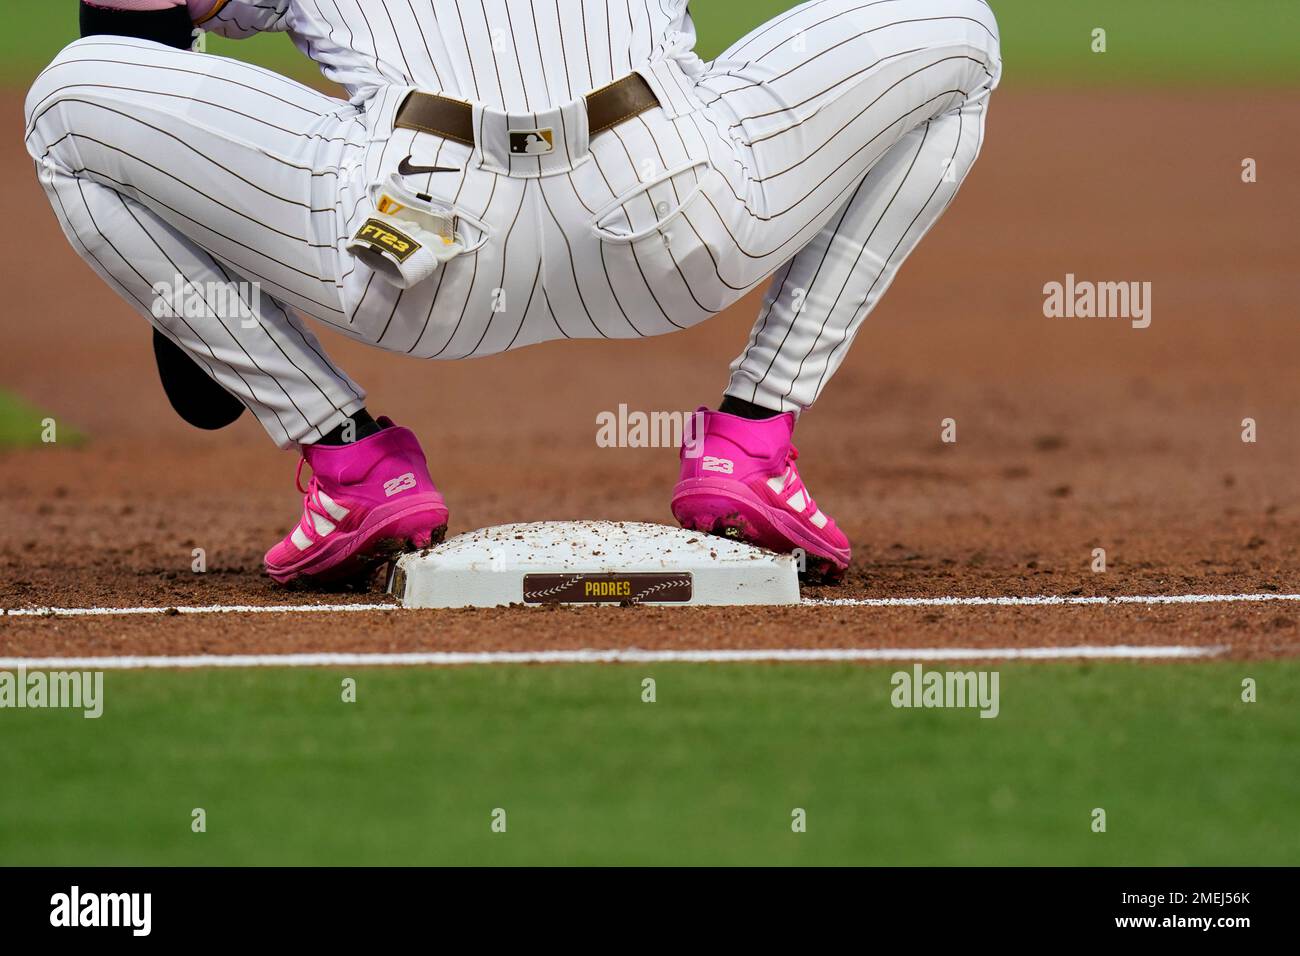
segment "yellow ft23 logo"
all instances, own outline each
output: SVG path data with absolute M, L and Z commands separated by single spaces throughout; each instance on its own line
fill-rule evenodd
M 376 247 L 381 251 L 386 251 L 402 263 L 421 248 L 421 244 L 412 238 L 379 220 L 371 218 L 366 221 L 357 234 L 357 240 L 365 241 Z

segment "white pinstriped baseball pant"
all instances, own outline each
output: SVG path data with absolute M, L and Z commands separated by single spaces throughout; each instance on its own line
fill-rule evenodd
M 281 447 L 314 440 L 364 405 L 364 391 L 331 362 L 301 318 L 307 315 L 369 344 L 422 357 L 453 358 L 489 354 L 559 337 L 639 337 L 688 327 L 715 314 L 771 275 L 771 286 L 749 342 L 733 365 L 726 393 L 774 409 L 801 411 L 813 404 L 904 259 L 945 209 L 979 154 L 989 94 L 1000 76 L 997 26 L 984 0 L 811 0 L 754 31 L 708 65 L 688 53 L 641 68 L 663 105 L 590 140 L 581 99 L 543 113 L 513 114 L 475 106 L 476 147 L 392 127 L 392 114 L 407 90 L 386 87 L 363 111 L 252 65 L 103 36 L 72 43 L 38 79 L 27 99 L 28 147 L 68 239 L 99 275 L 251 409 Z M 412 184 L 462 212 L 471 248 L 412 290 L 393 288 L 345 253 L 345 240 L 370 210 L 365 190 L 409 155 L 416 165 L 452 166 L 460 172 L 415 176 Z M 210 304 L 193 315 L 156 317 L 154 285 L 172 286 L 179 276 L 200 289 L 257 281 L 263 294 L 246 304 L 256 321 L 241 321 Z M 555 153 L 527 161 L 509 153 L 509 129 L 553 127 Z

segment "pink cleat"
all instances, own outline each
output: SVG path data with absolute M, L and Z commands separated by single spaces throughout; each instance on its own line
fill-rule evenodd
M 384 418 L 378 419 L 384 430 L 342 446 L 304 445 L 297 476 L 298 490 L 305 493 L 304 512 L 297 528 L 264 556 L 268 575 L 281 584 L 296 580 L 337 581 L 365 573 L 396 553 L 423 548 L 443 539 L 449 513 L 430 477 L 424 455 L 414 434 Z M 302 463 L 310 465 L 314 474 L 306 490 L 301 487 Z
M 702 408 L 702 425 L 690 441 L 683 443 L 681 479 L 675 487 L 671 505 L 674 516 L 684 528 L 742 540 L 779 552 L 804 551 L 808 576 L 833 582 L 841 579 L 852 555 L 848 539 L 811 499 L 794 463 L 798 454 L 791 441 L 795 418 L 790 412 L 761 420 L 752 420 Z

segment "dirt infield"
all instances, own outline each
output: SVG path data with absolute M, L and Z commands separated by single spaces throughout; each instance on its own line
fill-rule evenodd
M 1002 93 L 994 97 L 985 152 L 954 206 L 908 264 L 817 407 L 800 424 L 801 467 L 818 501 L 855 541 L 855 559 L 845 584 L 810 597 L 1070 594 L 1300 593 L 1300 323 L 1295 304 L 1300 179 L 1300 108 L 1293 94 Z M 8 295 L 0 384 L 90 434 L 91 442 L 0 453 L 0 607 L 273 604 L 322 601 L 321 595 L 281 591 L 259 573 L 260 554 L 297 520 L 292 457 L 276 451 L 250 419 L 215 435 L 190 430 L 168 410 L 152 366 L 148 329 L 71 253 L 14 134 L 0 153 L 9 217 L 24 227 L 3 267 Z M 1003 646 L 1038 644 L 1217 644 L 1242 657 L 1300 653 L 1300 604 L 1012 608 L 587 609 L 79 619 L 0 617 L 0 655 L 642 647 Z M 594 437 L 600 411 L 685 409 L 716 400 L 757 306 L 753 299 L 702 328 L 643 343 L 556 342 L 510 355 L 459 363 L 418 362 L 322 336 L 371 396 L 371 407 L 417 429 L 452 511 L 452 532 L 510 521 L 593 517 L 668 522 L 675 450 L 598 448 Z M 1152 325 L 1144 330 L 1118 319 L 1045 319 L 1042 286 L 1070 274 L 1089 280 L 1152 282 Z M 0 100 L 11 131 L 20 125 L 21 97 Z M 1240 181 L 1243 158 L 1258 160 L 1259 182 Z M 957 442 L 940 442 L 942 419 L 957 421 Z M 191 572 L 193 548 L 206 550 L 207 573 Z M 1257 421 L 1258 442 L 1240 440 L 1245 417 Z M 1092 572 L 1093 548 L 1106 549 L 1107 572 Z M 377 601 L 377 595 L 330 594 L 327 601 Z

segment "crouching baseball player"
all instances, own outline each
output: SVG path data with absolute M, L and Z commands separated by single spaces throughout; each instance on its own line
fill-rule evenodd
M 1001 73 L 997 25 L 985 0 L 814 0 L 792 7 L 706 64 L 697 56 L 688 0 L 101 0 L 81 4 L 82 35 L 38 77 L 26 101 L 26 143 L 65 235 L 95 271 L 153 324 L 159 372 L 172 405 L 193 425 L 220 428 L 249 408 L 281 448 L 299 450 L 312 472 L 299 525 L 265 557 L 277 582 L 354 575 L 398 549 L 425 546 L 443 535 L 449 515 L 413 433 L 367 411 L 365 391 L 327 357 L 305 318 L 385 350 L 452 360 L 491 354 L 561 337 L 633 338 L 681 330 L 709 318 L 767 279 L 771 287 L 716 411 L 704 410 L 700 454 L 684 457 L 671 508 L 683 526 L 807 554 L 812 571 L 835 577 L 850 563 L 850 544 L 801 481 L 791 437 L 798 415 L 813 405 L 902 263 L 948 205 L 980 152 L 988 101 Z M 233 38 L 283 30 L 350 98 L 346 103 L 253 65 L 189 51 L 194 26 Z M 200 309 L 158 308 L 159 291 L 183 284 L 204 294 Z

